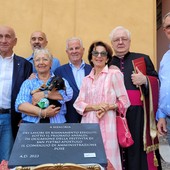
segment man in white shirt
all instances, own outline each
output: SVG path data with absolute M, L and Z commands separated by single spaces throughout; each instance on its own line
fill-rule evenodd
M 20 114 L 15 112 L 15 101 L 21 85 L 23 81 L 27 79 L 30 75 L 32 71 L 32 65 L 25 59 L 21 57 L 14 54 L 13 49 L 17 42 L 17 39 L 14 31 L 11 27 L 5 26 L 0 26 L 0 83 L 0 137 L 0 163 L 3 159 L 8 161 L 11 151 L 13 144 L 13 142 L 16 136 L 18 128 L 18 124 L 21 119 L 21 115 Z

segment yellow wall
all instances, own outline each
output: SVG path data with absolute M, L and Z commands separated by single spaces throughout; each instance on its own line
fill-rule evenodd
M 36 30 L 41 30 L 46 33 L 49 41 L 48 47 L 53 54 L 53 55 L 58 57 L 62 64 L 63 64 L 69 61 L 65 52 L 65 42 L 67 38 L 74 36 L 82 37 L 86 51 L 84 58 L 87 62 L 87 50 L 92 41 L 97 40 L 101 40 L 110 43 L 108 35 L 114 27 L 121 25 L 126 27 L 132 32 L 132 40 L 131 51 L 141 52 L 149 54 L 155 65 L 156 63 L 156 52 L 155 54 L 156 40 L 155 34 L 156 30 L 155 11 L 156 0 L 141 0 L 143 1 L 134 0 L 61 0 L 0 0 L 0 25 L 9 25 L 15 29 L 18 39 L 18 43 L 15 49 L 16 53 L 25 57 L 29 56 L 31 54 L 31 50 L 29 42 L 30 34 Z

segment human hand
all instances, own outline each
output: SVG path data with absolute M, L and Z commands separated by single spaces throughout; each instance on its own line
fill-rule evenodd
M 48 96 L 49 99 L 56 100 L 63 100 L 63 98 L 59 92 L 55 89 L 51 89 L 53 90 L 49 91 Z
M 32 73 L 29 77 L 28 79 L 30 79 L 30 80 L 36 77 L 36 73 Z
M 166 122 L 165 118 L 161 118 L 158 120 L 157 127 L 158 131 L 160 135 L 165 135 L 167 133 Z
M 3 159 L 0 163 L 0 170 L 10 170 L 8 167 L 8 161 L 4 160 Z
M 96 115 L 98 119 L 100 119 L 104 116 L 105 112 L 101 110 L 97 110 L 99 111 L 96 111 Z
M 105 112 L 107 112 L 108 111 L 110 107 L 109 108 L 109 104 L 103 103 L 100 104 L 96 106 L 97 111 L 96 112 L 96 116 L 100 119 L 104 116 Z
M 51 105 L 49 106 L 45 109 L 44 110 L 45 114 L 44 112 L 45 115 L 43 116 L 48 117 L 52 117 L 56 115 L 56 113 L 57 115 L 60 110 L 60 107 L 56 107 L 55 105 Z
M 106 168 L 106 170 L 115 170 L 115 169 L 109 160 L 108 159 L 108 164 Z
M 44 92 L 42 90 L 41 92 L 37 92 L 32 95 L 32 104 L 35 105 L 43 98 L 44 98 Z
M 146 76 L 137 68 L 139 67 L 136 67 L 136 69 L 137 73 L 132 72 L 134 73 L 131 75 L 131 79 L 134 85 L 138 86 L 144 84 L 146 84 L 147 80 Z

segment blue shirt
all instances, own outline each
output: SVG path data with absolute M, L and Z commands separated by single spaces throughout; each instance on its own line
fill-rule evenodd
M 37 75 L 36 74 L 36 78 L 32 79 L 28 79 L 24 81 L 21 87 L 15 103 L 15 108 L 17 112 L 19 112 L 18 109 L 19 105 L 26 102 L 32 103 L 32 97 L 31 92 L 34 90 L 39 88 L 43 83 L 43 81 L 39 79 Z M 58 100 L 62 105 L 59 112 L 53 117 L 50 117 L 50 123 L 62 123 L 66 122 L 65 116 L 66 112 L 66 106 L 65 102 L 66 102 L 72 99 L 73 93 L 73 91 L 66 79 L 63 78 L 64 82 L 65 82 L 66 90 L 59 90 L 59 93 L 62 95 L 63 99 L 64 100 Z M 30 122 L 37 123 L 39 122 L 40 118 L 35 116 L 31 116 L 24 113 L 22 113 L 22 120 Z M 48 81 L 50 81 L 54 75 L 55 74 L 51 73 L 51 76 Z
M 78 88 L 80 89 L 82 83 L 82 79 L 85 77 L 85 73 L 84 66 L 85 68 L 85 63 L 83 60 L 80 66 L 80 68 L 76 68 L 70 61 L 69 64 L 72 70 L 76 83 Z
M 53 57 L 52 68 L 51 66 L 51 71 L 54 72 L 56 68 L 60 66 L 60 62 L 57 58 Z M 33 53 L 30 57 L 26 58 L 31 64 L 32 62 L 33 69 L 33 73 L 37 73 L 37 72 L 34 66 L 33 59 Z
M 163 56 L 163 57 L 160 63 L 159 76 L 160 84 L 159 101 L 158 109 L 156 115 L 156 119 L 159 120 L 159 118 L 166 118 L 168 114 L 169 117 L 170 115 L 170 50 L 168 50 Z

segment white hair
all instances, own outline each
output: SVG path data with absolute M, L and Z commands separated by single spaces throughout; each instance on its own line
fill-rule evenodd
M 126 33 L 130 41 L 131 37 L 131 35 L 130 31 L 122 26 L 118 26 L 112 30 L 109 36 L 111 41 L 112 41 L 113 38 L 115 34 L 118 30 L 124 30 Z
M 68 43 L 71 41 L 79 41 L 81 46 L 82 47 L 83 47 L 83 43 L 81 39 L 77 37 L 73 37 L 66 40 L 66 51 L 68 48 Z
M 34 54 L 34 60 L 35 58 L 38 54 L 44 54 L 48 56 L 52 63 L 53 59 L 53 57 L 51 53 L 50 53 L 48 49 L 44 48 L 40 48 L 42 49 L 35 49 Z
M 164 27 L 165 19 L 168 17 L 170 17 L 170 12 L 169 12 L 166 14 L 165 15 L 162 20 L 162 24 Z

